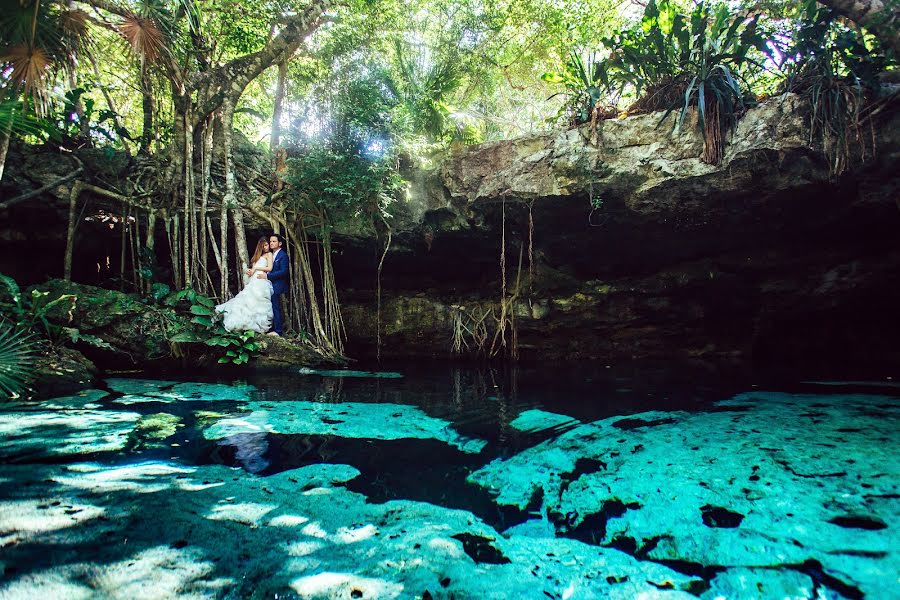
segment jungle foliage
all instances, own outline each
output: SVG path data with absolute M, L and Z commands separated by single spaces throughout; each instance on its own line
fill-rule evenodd
M 77 327 L 54 324 L 48 317 L 52 311 L 62 309 L 72 312 L 78 299 L 74 295 L 66 294 L 50 299 L 50 293 L 38 290 L 23 291 L 14 279 L 4 274 L 0 274 L 0 340 L 0 392 L 15 397 L 26 393 L 33 377 L 33 367 L 43 345 L 51 347 L 82 343 L 96 348 L 109 349 L 109 345 L 98 337 L 81 332 Z
M 71 187 L 65 275 L 69 277 L 86 195 L 121 207 L 115 222 L 122 239 L 120 282 L 147 296 L 158 283 L 222 302 L 236 290 L 248 260 L 245 219 L 249 216 L 286 236 L 293 274 L 289 313 L 292 331 L 327 354 L 341 355 L 344 334 L 331 259 L 331 229 L 349 222 L 377 231 L 388 252 L 392 211 L 403 198 L 402 164 L 427 163 L 448 148 L 545 130 L 561 123 L 576 126 L 640 112 L 661 111 L 675 128 L 694 126 L 706 140 L 702 160 L 719 163 L 738 118 L 761 97 L 791 91 L 808 99 L 811 142 L 823 146 L 836 176 L 872 150 L 870 117 L 880 109 L 880 74 L 896 70 L 897 37 L 884 18 L 842 13 L 809 0 L 748 2 L 660 0 L 629 4 L 611 0 L 425 0 L 412 5 L 402 0 L 264 0 L 248 5 L 229 0 L 0 0 L 0 181 L 11 141 L 43 144 L 77 160 L 72 151 L 92 146 L 129 159 L 129 173 L 114 184 L 89 178 L 79 168 L 56 182 Z M 240 358 L 248 340 L 230 340 L 229 347 Z M 266 164 L 247 164 L 251 155 Z
M 602 40 L 600 48 L 587 51 L 588 62 L 575 49 L 562 71 L 545 73 L 543 80 L 565 85 L 567 101 L 561 113 L 574 125 L 611 116 L 610 104 L 631 113 L 665 110 L 663 121 L 674 111 L 676 128 L 682 127 L 687 117 L 696 115 L 694 121 L 705 140 L 704 161 L 717 164 L 722 158 L 726 136 L 746 109 L 759 97 L 777 89 L 801 93 L 808 98 L 811 108 L 811 130 L 833 158 L 833 171 L 842 172 L 848 157 L 848 135 L 860 139 L 864 104 L 878 93 L 878 75 L 897 66 L 892 52 L 858 27 L 849 26 L 834 10 L 824 8 L 812 0 L 805 0 L 798 8 L 767 16 L 756 7 L 701 1 L 689 9 L 671 0 L 649 0 L 639 23 L 624 27 Z M 623 100 L 631 98 L 630 104 L 622 106 Z

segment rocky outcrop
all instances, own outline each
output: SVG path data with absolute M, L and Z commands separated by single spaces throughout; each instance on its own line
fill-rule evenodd
M 102 362 L 119 362 L 132 365 L 167 359 L 172 356 L 173 349 L 167 338 L 167 331 L 187 327 L 190 320 L 167 307 L 151 305 L 130 294 L 66 281 L 59 279 L 54 279 L 36 287 L 40 291 L 50 293 L 47 297 L 48 302 L 65 295 L 71 296 L 71 301 L 58 304 L 47 316 L 50 321 L 63 326 L 76 328 L 83 334 L 94 336 L 109 346 L 110 350 L 102 348 L 85 348 L 85 352 L 98 356 Z
M 382 355 L 448 355 L 461 318 L 473 325 L 481 318 L 492 336 L 499 312 L 501 239 L 505 241 L 508 292 L 514 289 L 521 257 L 522 270 L 515 311 L 522 358 L 703 358 L 744 361 L 763 358 L 774 361 L 834 359 L 885 360 L 900 358 L 889 342 L 900 333 L 900 321 L 892 307 L 900 300 L 897 192 L 900 182 L 900 110 L 886 109 L 875 127 L 878 151 L 839 178 L 833 178 L 821 148 L 811 143 L 803 101 L 793 95 L 764 102 L 742 117 L 719 166 L 700 161 L 703 140 L 690 126 L 673 133 L 670 120 L 657 127 L 661 113 L 602 121 L 595 131 L 574 129 L 471 147 L 451 153 L 430 170 L 414 173 L 408 200 L 398 216 L 382 282 Z M 374 351 L 377 333 L 373 275 L 382 240 L 340 235 L 337 261 L 351 350 L 363 355 Z
M 53 345 L 47 342 L 38 343 L 35 363 L 33 367 L 33 392 L 36 397 L 46 397 L 70 394 L 89 387 L 94 382 L 97 371 L 96 366 L 82 354 L 76 350 L 57 345 Z
M 77 329 L 80 333 L 99 339 L 104 346 L 80 344 L 78 348 L 102 366 L 117 366 L 135 368 L 182 367 L 199 364 L 209 366 L 214 365 L 223 352 L 220 347 L 209 347 L 201 343 L 175 343 L 168 339 L 178 332 L 190 328 L 188 316 L 167 306 L 152 303 L 133 294 L 54 279 L 35 287 L 40 291 L 48 292 L 47 302 L 68 294 L 72 301 L 58 304 L 46 316 L 52 323 Z M 301 343 L 268 336 L 258 336 L 259 354 L 252 363 L 268 367 L 295 367 L 329 365 L 336 363 L 325 359 L 311 347 Z

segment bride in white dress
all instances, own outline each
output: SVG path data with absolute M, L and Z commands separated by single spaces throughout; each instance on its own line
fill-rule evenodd
M 244 279 L 245 287 L 232 299 L 215 307 L 215 312 L 223 314 L 223 325 L 227 331 L 252 331 L 264 333 L 270 329 L 273 317 L 273 311 L 271 299 L 273 291 L 272 284 L 268 279 L 256 277 L 259 272 L 271 272 L 273 263 L 273 255 L 269 250 L 268 239 L 260 238 L 251 262 L 251 267 L 246 273 Z

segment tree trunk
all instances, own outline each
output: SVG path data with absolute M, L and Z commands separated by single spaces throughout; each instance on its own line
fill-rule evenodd
M 70 191 L 69 200 L 68 222 L 66 244 L 64 259 L 64 280 L 71 281 L 74 241 L 77 223 L 76 218 L 77 200 L 83 188 L 84 184 L 80 181 L 76 181 Z
M 78 94 L 74 104 L 74 113 L 78 119 L 78 126 L 79 132 L 76 139 L 83 140 L 90 140 L 90 125 L 89 121 L 86 117 L 84 103 L 82 99 L 82 94 Z M 71 69 L 67 74 L 67 83 L 70 91 L 74 92 L 77 88 L 77 82 L 74 69 Z M 71 115 L 66 115 L 67 122 L 71 119 Z
M 142 58 L 141 62 L 139 82 L 142 96 L 143 120 L 139 151 L 140 154 L 149 154 L 151 144 L 153 137 L 154 108 L 152 83 L 144 60 Z
M 236 105 L 228 98 L 223 102 L 222 113 L 224 161 L 225 179 L 225 191 L 223 202 L 230 209 L 235 229 L 236 261 L 237 281 L 240 282 L 245 269 L 249 266 L 250 258 L 247 246 L 241 206 L 237 199 L 237 182 L 233 154 L 233 116 Z M 227 261 L 223 261 L 223 268 L 227 268 Z
M 126 154 L 131 155 L 131 149 L 127 139 L 120 133 L 125 129 L 115 104 L 106 86 L 101 86 L 101 91 L 107 104 L 109 110 L 112 114 L 118 140 L 122 145 L 125 150 Z M 93 53 L 88 52 L 87 55 L 91 63 L 94 74 L 98 82 L 101 81 L 101 77 L 98 65 Z
M 274 152 L 280 143 L 281 127 L 281 123 L 283 111 L 283 105 L 285 93 L 285 87 L 287 72 L 287 59 L 278 64 L 278 77 L 275 95 L 270 142 L 270 149 Z
M 900 21 L 897 0 L 819 0 L 820 3 L 836 11 L 850 19 L 859 25 L 865 27 L 886 45 L 893 49 L 896 54 L 900 57 Z
M 208 204 L 211 186 L 211 169 L 213 157 L 213 141 L 215 125 L 215 117 L 211 116 L 205 123 L 201 154 L 202 174 L 199 233 L 200 259 L 200 268 L 204 273 L 201 291 L 208 293 L 212 291 L 206 289 L 207 282 L 210 278 L 208 273 L 209 245 L 215 243 L 210 234 L 208 238 L 207 216 Z

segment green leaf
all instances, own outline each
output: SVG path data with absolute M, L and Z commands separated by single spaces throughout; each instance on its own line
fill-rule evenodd
M 231 340 L 221 337 L 217 336 L 206 340 L 205 343 L 209 346 L 216 346 L 227 347 L 231 342 Z
M 152 284 L 151 289 L 151 294 L 155 301 L 160 302 L 170 294 L 171 290 L 169 286 L 165 284 L 157 282 Z
M 10 397 L 17 397 L 26 390 L 28 384 L 32 377 L 32 369 L 35 359 L 36 351 L 32 345 L 33 337 L 23 331 L 17 331 L 12 326 L 0 326 L 0 390 Z
M 220 364 L 227 364 L 231 363 L 231 360 L 229 358 L 223 357 L 221 358 L 219 358 L 217 362 Z
M 548 83 L 555 84 L 560 84 L 565 83 L 566 79 L 560 74 L 555 72 L 545 72 L 541 77 L 542 80 Z
M 215 301 L 205 296 L 200 294 L 196 294 L 193 299 L 193 302 L 197 302 L 196 303 L 211 309 L 215 307 Z
M 190 312 L 195 315 L 202 316 L 207 316 L 211 317 L 215 315 L 215 311 L 207 306 L 195 304 L 190 307 Z
M 182 331 L 167 338 L 170 342 L 183 343 L 199 343 L 203 341 L 200 337 L 192 332 L 188 331 Z
M 191 322 L 205 327 L 212 327 L 212 322 L 211 318 L 203 316 L 196 316 L 191 319 Z

